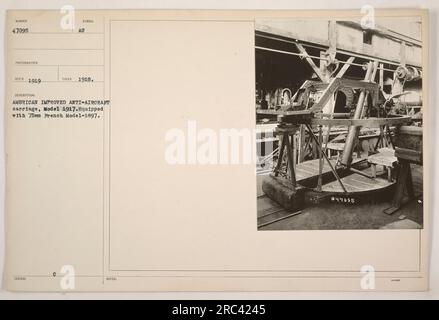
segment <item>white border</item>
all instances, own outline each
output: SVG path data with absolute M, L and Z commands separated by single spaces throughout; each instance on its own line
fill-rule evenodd
M 4 44 L 5 10 L 10 9 L 58 9 L 63 5 L 69 4 L 79 9 L 220 9 L 354 9 L 360 9 L 362 5 L 368 4 L 378 8 L 411 8 L 415 6 L 430 9 L 430 30 L 438 30 L 437 22 L 439 10 L 439 2 L 435 0 L 422 0 L 415 2 L 411 0 L 389 0 L 385 1 L 371 0 L 367 1 L 355 0 L 339 0 L 332 2 L 325 0 L 315 0 L 311 2 L 305 2 L 298 0 L 272 0 L 268 2 L 261 0 L 242 0 L 238 2 L 231 0 L 187 0 L 183 1 L 169 0 L 165 2 L 158 0 L 143 1 L 139 0 L 110 0 L 94 3 L 89 0 L 72 0 L 68 1 L 46 0 L 31 2 L 24 0 L 2 0 L 0 4 L 0 32 L 3 36 L 0 52 L 0 101 L 4 102 L 4 93 L 5 87 Z M 367 292 L 343 293 L 300 293 L 296 292 L 286 293 L 225 293 L 218 292 L 200 293 L 84 293 L 12 293 L 0 290 L 0 299 L 120 299 L 284 299 L 431 299 L 439 299 L 439 218 L 435 217 L 437 205 L 432 195 L 430 222 L 432 238 L 431 251 L 430 280 L 430 291 L 418 293 L 389 293 Z M 0 112 L 0 150 L 0 211 L 0 275 L 3 275 L 4 259 L 4 183 L 5 179 L 4 164 L 4 108 Z M 438 91 L 434 89 L 437 85 L 438 64 L 436 60 L 438 36 L 438 32 L 430 32 L 430 95 L 431 111 L 435 121 L 439 121 L 439 112 L 437 112 Z M 438 161 L 432 161 L 433 183 L 439 181 L 438 172 L 435 165 Z M 435 148 L 432 153 L 433 159 L 439 159 L 439 149 Z M 439 135 L 434 125 L 432 129 L 433 139 Z M 435 194 L 435 189 L 432 185 L 431 195 Z

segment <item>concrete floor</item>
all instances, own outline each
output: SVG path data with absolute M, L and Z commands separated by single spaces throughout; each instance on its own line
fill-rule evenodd
M 268 225 L 260 228 L 260 230 L 323 230 L 346 229 L 407 229 L 422 228 L 423 222 L 422 183 L 422 166 L 412 165 L 412 172 L 413 182 L 415 193 L 415 199 L 410 200 L 399 210 L 392 215 L 384 214 L 383 210 L 391 206 L 390 199 L 385 202 L 351 205 L 332 203 L 324 203 L 307 207 L 301 210 L 300 214 L 291 217 Z M 260 175 L 257 179 L 258 191 L 258 217 L 271 212 L 277 212 L 272 215 L 265 218 L 269 221 L 288 213 L 284 210 L 279 212 L 280 206 L 263 194 L 261 186 L 262 180 L 264 176 Z

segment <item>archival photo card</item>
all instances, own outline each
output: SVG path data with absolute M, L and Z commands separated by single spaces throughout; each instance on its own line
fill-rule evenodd
M 421 19 L 412 17 L 380 18 L 374 21 L 366 19 L 337 20 L 319 19 L 255 19 L 256 104 L 257 148 L 258 152 L 257 175 L 257 221 L 259 230 L 326 230 L 349 229 L 423 229 L 423 87 Z
M 217 11 L 201 10 L 78 10 L 68 7 L 61 10 L 10 10 L 6 17 L 6 97 L 5 101 L 6 147 L 6 240 L 5 287 L 11 291 L 126 291 L 422 291 L 428 288 L 429 244 L 429 174 L 428 169 L 429 122 L 428 11 L 419 9 L 326 11 L 318 10 Z

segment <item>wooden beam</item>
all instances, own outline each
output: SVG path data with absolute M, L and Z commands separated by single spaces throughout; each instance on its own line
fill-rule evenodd
M 372 127 L 373 126 L 377 127 L 381 125 L 394 125 L 406 123 L 411 120 L 411 116 L 400 116 L 402 117 L 386 118 L 378 118 L 356 119 L 319 119 L 315 118 L 311 119 L 311 125 L 329 125 L 336 126 L 334 125 L 345 126 L 368 126 Z
M 374 61 L 371 77 L 369 82 L 375 82 L 376 75 L 378 68 L 378 61 L 376 61 L 378 60 Z
M 396 67 L 400 65 L 400 61 L 396 59 L 387 58 L 383 57 L 377 57 L 376 55 L 372 55 L 358 52 L 350 51 L 352 50 L 338 48 L 337 53 L 343 54 L 351 56 L 355 56 L 355 57 L 368 60 L 373 59 L 378 59 L 380 62 L 391 65 Z M 294 44 L 296 45 L 297 41 L 302 41 L 296 37 L 288 37 L 295 40 L 287 40 L 281 37 L 275 33 L 271 33 L 269 36 L 264 34 L 260 34 L 256 32 L 256 37 L 263 37 L 283 42 Z M 311 45 L 307 43 L 304 43 L 304 46 L 310 46 L 322 50 L 328 50 L 328 44 L 322 44 L 314 43 Z M 417 63 L 413 61 L 410 61 L 410 65 L 418 68 L 422 68 L 422 63 Z
M 309 110 L 313 112 L 321 111 L 328 102 L 335 92 L 336 91 L 338 90 L 339 86 L 340 79 L 334 78 L 333 78 L 328 85 L 324 92 L 322 93 L 321 97 L 318 102 L 313 105 Z
M 331 53 L 335 55 L 336 51 L 337 43 L 337 24 L 335 20 L 331 20 L 329 21 L 328 32 L 328 36 L 329 50 L 328 48 L 329 53 Z
M 297 43 L 295 43 L 296 46 L 300 52 L 312 68 L 313 70 L 322 82 L 326 82 L 326 80 L 324 76 L 314 62 L 309 56 L 305 49 L 301 44 Z
M 303 161 L 305 157 L 306 145 L 305 137 L 306 138 L 305 126 L 304 125 L 300 125 L 299 136 L 299 144 L 298 151 L 299 149 L 298 159 L 298 163 L 304 162 Z
M 313 112 L 321 111 L 329 100 L 338 89 L 343 87 L 364 89 L 368 90 L 372 97 L 373 101 L 377 101 L 378 97 L 378 93 L 379 88 L 378 84 L 369 82 L 349 79 L 341 78 L 333 78 L 328 85 L 326 89 L 321 96 L 318 102 L 313 105 L 309 110 Z
M 284 138 L 286 141 L 286 148 L 288 164 L 290 168 L 291 181 L 292 185 L 292 190 L 294 193 L 296 186 L 296 182 L 295 169 L 293 157 L 293 154 L 290 140 L 289 139 L 289 134 L 285 132 L 283 140 Z
M 382 90 L 383 90 L 384 82 L 384 72 L 383 67 L 384 69 L 384 64 L 382 63 L 380 63 L 379 68 L 380 68 L 379 75 L 379 85 L 381 89 Z
M 405 66 L 406 64 L 406 42 L 404 41 L 402 41 L 400 45 L 400 53 L 399 51 L 401 65 Z
M 274 170 L 274 173 L 276 177 L 279 175 L 279 171 L 281 167 L 283 155 L 284 154 L 284 150 L 286 146 L 284 137 L 283 135 L 280 142 L 279 155 L 278 153 L 278 158 L 276 166 Z
M 336 78 L 340 78 L 343 77 L 343 76 L 350 66 L 350 62 L 351 64 L 355 59 L 355 57 L 351 56 L 353 57 L 349 57 L 349 60 L 348 58 L 347 63 L 345 63 L 336 76 Z
M 320 52 L 320 60 L 319 69 L 321 74 L 324 79 L 325 84 L 326 83 L 329 82 L 330 78 L 330 73 L 328 70 L 328 62 L 327 58 L 329 57 L 328 53 L 322 52 Z

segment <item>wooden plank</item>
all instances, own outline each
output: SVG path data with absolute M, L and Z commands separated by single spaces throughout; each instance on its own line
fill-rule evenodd
M 297 183 L 303 182 L 303 181 L 317 177 L 319 173 L 318 167 L 319 159 L 314 159 L 297 164 L 296 168 L 296 172 L 301 174 L 297 176 Z M 322 168 L 322 174 L 325 174 L 330 172 L 331 170 L 328 164 L 326 163 L 325 162 Z M 333 164 L 335 165 L 335 159 Z
M 310 179 L 318 177 L 319 171 L 319 159 L 313 159 L 315 160 L 310 160 L 300 163 L 296 164 L 296 179 L 297 183 L 303 182 Z M 328 174 L 332 174 L 331 168 L 326 161 L 323 161 L 322 170 L 322 174 L 324 175 Z M 366 160 L 365 158 L 355 158 L 352 163 L 353 165 Z M 332 165 L 335 166 L 337 160 L 334 159 L 330 160 Z
M 317 175 L 315 171 L 308 168 L 304 168 L 304 167 L 297 168 L 297 166 L 296 165 L 296 170 L 297 174 L 299 174 L 305 177 Z
M 394 154 L 395 154 L 395 151 L 391 148 L 382 148 L 377 151 L 380 153 L 374 154 L 368 157 L 368 162 L 374 164 L 379 165 L 388 166 L 392 167 L 397 161 L 397 159 Z
M 397 162 L 397 158 L 393 156 L 385 155 L 378 155 L 380 154 L 376 155 L 369 156 L 368 161 L 368 162 L 376 165 L 380 165 L 388 167 L 393 167 L 393 165 Z
M 343 151 L 344 147 L 344 143 L 338 143 L 330 142 L 328 143 L 326 148 L 330 150 L 339 151 Z
M 296 177 L 297 181 L 303 180 L 307 178 L 310 174 L 308 172 L 308 174 L 301 172 L 303 171 L 296 170 Z
M 359 175 L 348 176 L 351 180 L 352 181 L 362 185 L 371 187 L 380 186 L 386 186 L 388 185 L 388 181 L 384 179 L 381 178 L 371 179 L 362 175 L 358 174 Z
M 405 123 L 409 122 L 412 118 L 409 116 L 400 116 L 402 117 L 384 118 L 378 118 L 356 119 L 319 119 L 315 118 L 311 119 L 311 125 L 329 125 L 350 126 L 364 126 L 377 127 L 380 125 L 393 125 Z
M 362 193 L 375 191 L 383 189 L 393 184 L 393 182 L 390 182 L 385 179 L 378 177 L 374 179 L 370 179 L 359 174 L 355 173 L 348 176 L 341 178 L 343 184 L 349 193 Z M 329 192 L 344 193 L 338 181 L 333 181 L 329 183 L 322 186 L 322 192 Z
M 364 89 L 370 92 L 378 92 L 379 90 L 379 85 L 375 83 L 362 80 L 349 79 L 345 78 L 341 78 L 340 81 L 340 87 L 346 88 L 359 89 Z

